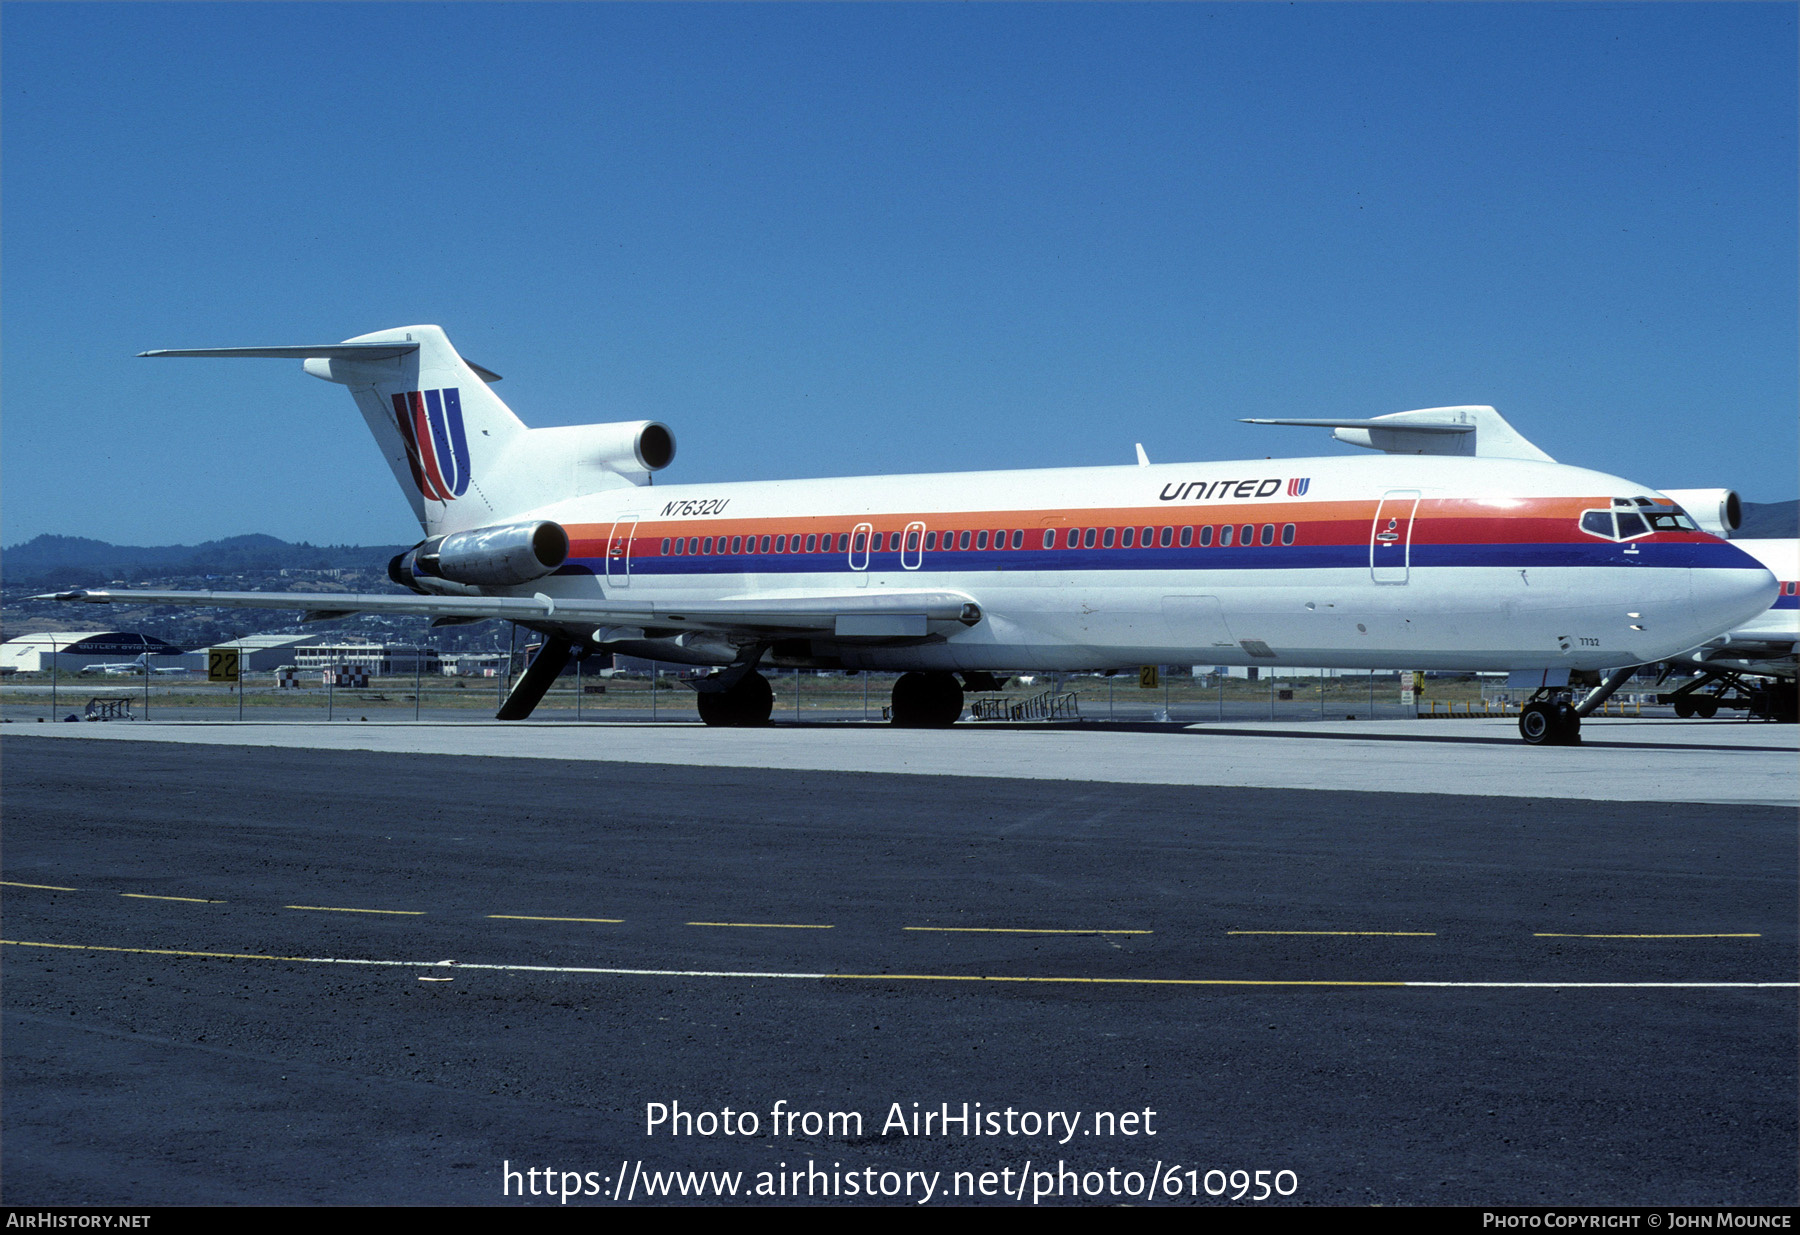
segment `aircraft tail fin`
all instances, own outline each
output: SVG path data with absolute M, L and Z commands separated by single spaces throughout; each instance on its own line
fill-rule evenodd
M 529 429 L 490 388 L 499 376 L 462 358 L 438 326 L 422 325 L 373 332 L 335 344 L 151 351 L 144 356 L 300 358 L 308 374 L 348 387 L 427 536 L 479 528 L 570 497 L 605 488 L 644 483 L 674 457 L 674 438 L 667 428 L 652 421 Z

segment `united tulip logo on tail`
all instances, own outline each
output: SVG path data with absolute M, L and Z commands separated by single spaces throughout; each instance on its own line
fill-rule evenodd
M 426 499 L 447 502 L 466 493 L 470 478 L 469 457 L 458 388 L 393 393 L 392 401 L 415 483 Z

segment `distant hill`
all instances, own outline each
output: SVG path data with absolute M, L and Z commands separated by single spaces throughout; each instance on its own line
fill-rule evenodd
M 248 571 L 291 569 L 384 569 L 388 560 L 407 546 L 315 546 L 305 542 L 294 544 L 263 534 L 242 535 L 189 546 L 123 546 L 90 539 L 45 534 L 0 552 L 0 567 L 8 583 L 26 584 L 40 578 L 54 581 L 72 571 L 112 578 L 148 571 L 164 574 L 233 574 Z
M 1742 525 L 1732 536 L 1739 539 L 1771 539 L 1800 537 L 1800 499 L 1774 503 L 1743 503 Z

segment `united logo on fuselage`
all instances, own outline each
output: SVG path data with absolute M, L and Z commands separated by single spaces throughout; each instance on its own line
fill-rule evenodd
M 394 393 L 391 398 L 413 477 L 422 495 L 430 500 L 447 502 L 466 493 L 470 480 L 470 463 L 458 388 Z
M 1310 478 L 1290 478 L 1286 490 L 1287 496 L 1294 497 L 1305 496 L 1310 484 Z

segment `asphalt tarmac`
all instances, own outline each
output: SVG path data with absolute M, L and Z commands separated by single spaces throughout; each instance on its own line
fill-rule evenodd
M 533 1205 L 639 1203 L 758 1200 L 903 1204 L 1229 1202 L 1301 1204 L 1791 1205 L 1796 1201 L 1797 881 L 1794 812 L 1786 807 L 1121 783 L 84 740 L 9 734 L 5 747 L 4 1026 L 0 1182 L 7 1205 L 336 1203 Z M 969 1114 L 926 1131 L 914 1116 Z

